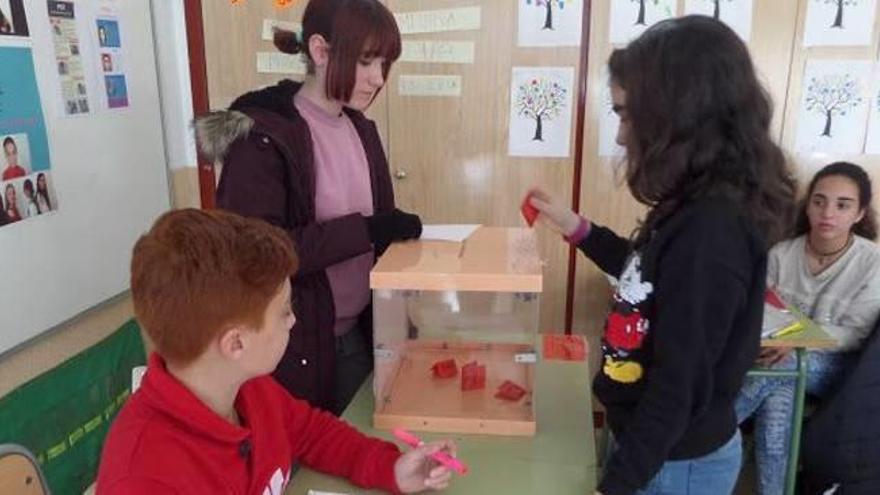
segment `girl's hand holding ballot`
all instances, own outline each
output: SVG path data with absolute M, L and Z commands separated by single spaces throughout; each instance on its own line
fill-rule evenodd
M 554 198 L 540 188 L 533 188 L 528 192 L 526 197 L 528 202 L 540 212 L 538 220 L 543 222 L 550 228 L 558 232 L 563 236 L 567 237 L 576 232 L 581 223 L 582 218 L 574 212 L 562 201 L 558 198 Z

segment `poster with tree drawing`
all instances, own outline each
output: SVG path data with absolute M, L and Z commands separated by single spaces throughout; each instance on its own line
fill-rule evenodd
M 608 157 L 620 157 L 625 155 L 625 149 L 616 142 L 619 125 L 619 118 L 613 110 L 613 102 L 610 88 L 607 84 L 603 84 L 600 96 L 600 102 L 597 106 L 599 110 L 598 120 L 599 124 L 599 135 L 598 152 L 599 156 Z M 604 69 L 605 76 L 602 80 L 607 82 L 607 69 Z
M 571 130 L 574 67 L 514 67 L 512 70 L 509 139 L 508 153 L 512 156 L 530 156 L 569 157 Z
M 677 0 L 611 0 L 610 19 L 610 43 L 615 44 L 624 44 L 636 37 L 653 24 L 676 15 Z
M 871 62 L 855 60 L 848 61 L 834 60 L 809 60 L 804 74 L 797 128 L 795 150 L 801 153 L 811 153 L 815 152 L 856 154 L 861 152 L 865 131 L 868 109 L 868 92 L 871 70 Z
M 724 22 L 729 26 L 747 43 L 750 39 L 752 27 L 754 4 L 754 0 L 687 0 L 685 4 L 685 15 L 694 14 L 707 15 Z
M 525 47 L 532 46 L 536 47 L 563 46 L 579 46 L 581 35 L 583 0 L 517 0 L 519 4 L 518 13 L 518 46 Z
M 869 102 L 870 109 L 865 148 L 864 153 L 874 155 L 880 154 L 880 90 L 875 88 L 871 95 Z
M 861 46 L 870 44 L 877 4 L 877 0 L 807 0 L 807 11 L 804 34 L 804 46 Z

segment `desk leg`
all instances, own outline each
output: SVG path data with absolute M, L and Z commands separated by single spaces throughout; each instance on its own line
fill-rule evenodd
M 794 409 L 793 413 L 791 434 L 787 468 L 785 482 L 785 495 L 793 495 L 795 491 L 796 478 L 799 461 L 799 452 L 805 400 L 806 378 L 807 369 L 805 352 L 804 348 L 796 348 L 797 366 L 797 372 Z

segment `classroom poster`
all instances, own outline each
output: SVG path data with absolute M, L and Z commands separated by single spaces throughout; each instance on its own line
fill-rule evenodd
M 860 154 L 863 149 L 868 110 L 869 92 L 872 67 L 871 62 L 859 60 L 809 60 L 806 65 L 800 102 L 795 145 L 796 153 Z
M 613 103 L 610 86 L 603 83 L 601 91 L 599 109 L 599 132 L 598 155 L 604 157 L 621 157 L 625 155 L 625 148 L 619 145 L 616 141 L 619 125 L 619 117 L 613 110 Z M 605 70 L 606 77 L 602 80 L 608 81 L 607 70 Z
M 870 45 L 876 10 L 877 0 L 807 0 L 807 11 L 804 34 L 804 46 L 859 46 Z
M 741 39 L 747 43 L 750 41 L 752 27 L 754 0 L 686 0 L 684 15 L 696 14 L 709 16 L 720 20 L 729 26 L 739 35 Z
M 111 16 L 101 16 L 96 19 L 96 30 L 98 42 L 98 60 L 104 86 L 104 91 L 107 107 L 113 109 L 129 107 L 127 81 L 123 53 L 123 42 L 120 31 L 120 24 L 118 18 Z
M 867 131 L 867 135 L 864 152 L 865 154 L 876 155 L 880 155 L 880 90 L 876 87 L 874 87 L 869 100 L 869 119 Z
M 29 28 L 25 10 L 23 4 L 23 0 L 0 0 L 0 36 L 8 36 L 29 37 Z
M 580 46 L 581 36 L 583 0 L 518 0 L 519 4 L 518 21 L 518 46 L 525 47 Z
M 4 70 L 0 71 L 0 145 L 3 149 L 0 179 L 0 228 L 18 222 L 28 220 L 57 208 L 50 170 L 51 166 L 46 128 L 34 68 L 31 49 L 26 47 L 0 46 L 0 65 Z
M 48 0 L 48 7 L 49 18 L 52 34 L 52 38 L 59 81 L 63 108 L 66 115 L 86 114 L 91 112 L 88 96 L 85 71 L 81 49 L 81 39 L 78 33 L 75 6 L 73 2 Z
M 637 37 L 649 27 L 657 22 L 676 16 L 677 0 L 611 0 L 609 31 L 611 44 L 625 44 Z
M 508 154 L 512 156 L 563 157 L 569 156 L 571 129 L 574 67 L 513 67 L 512 72 Z

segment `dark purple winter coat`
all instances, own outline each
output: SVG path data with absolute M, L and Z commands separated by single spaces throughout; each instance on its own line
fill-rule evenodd
M 200 148 L 206 158 L 223 164 L 217 194 L 217 206 L 247 216 L 261 218 L 287 231 L 295 246 L 300 263 L 299 271 L 292 281 L 294 309 L 297 317 L 286 352 L 274 375 L 295 396 L 309 401 L 312 405 L 333 410 L 335 390 L 335 311 L 331 289 L 325 270 L 328 266 L 373 250 L 364 217 L 356 213 L 320 223 L 316 223 L 316 187 L 310 130 L 294 106 L 293 97 L 301 84 L 286 80 L 277 85 L 243 95 L 226 111 L 215 112 L 197 120 L 197 131 Z M 362 141 L 370 169 L 374 213 L 388 212 L 394 209 L 393 190 L 386 158 L 375 124 L 358 111 L 345 109 Z M 371 334 L 372 314 L 369 306 L 361 316 L 358 328 Z

